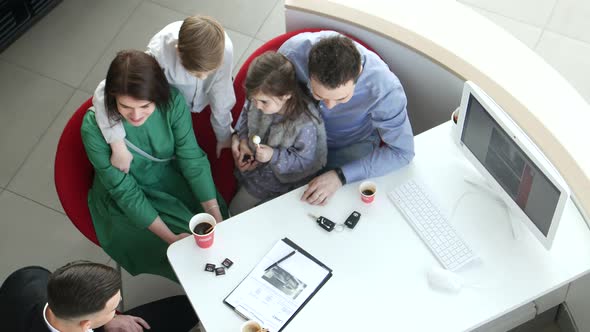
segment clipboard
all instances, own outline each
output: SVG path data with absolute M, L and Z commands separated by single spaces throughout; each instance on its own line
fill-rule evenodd
M 314 286 L 315 288 L 308 293 L 302 303 L 298 304 L 297 307 L 284 323 L 281 324 L 279 330 L 270 330 L 276 332 L 281 332 L 301 310 L 315 295 L 332 276 L 333 274 L 331 269 L 288 238 L 284 238 L 278 242 L 282 242 L 311 261 L 316 264 L 319 269 L 323 269 L 326 273 L 322 280 Z M 262 262 L 262 260 L 228 295 L 224 300 L 224 303 L 241 316 L 247 319 L 251 319 L 262 322 L 266 321 L 255 313 L 251 312 L 240 306 L 232 304 L 228 299 L 244 284 L 247 279 L 256 277 L 252 276 Z M 273 249 L 279 244 L 277 243 Z

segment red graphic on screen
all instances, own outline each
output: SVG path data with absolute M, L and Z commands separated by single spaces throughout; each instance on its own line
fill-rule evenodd
M 518 194 L 516 198 L 516 203 L 524 210 L 532 187 L 533 175 L 531 167 L 527 164 L 524 168 L 521 175 L 521 179 L 518 191 Z

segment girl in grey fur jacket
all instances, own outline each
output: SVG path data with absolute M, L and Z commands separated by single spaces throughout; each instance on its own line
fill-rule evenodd
M 326 133 L 322 119 L 314 101 L 303 92 L 296 79 L 294 66 L 282 54 L 274 52 L 266 52 L 251 62 L 245 82 L 245 86 L 248 97 L 236 126 L 233 153 L 237 169 L 235 173 L 240 185 L 238 192 L 230 204 L 230 212 L 235 215 L 305 184 L 315 176 L 326 164 L 327 152 Z M 255 135 L 261 139 L 259 145 L 252 141 Z

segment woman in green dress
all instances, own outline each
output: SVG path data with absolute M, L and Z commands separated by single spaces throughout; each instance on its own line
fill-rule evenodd
M 111 64 L 107 73 L 105 89 L 105 105 L 110 119 L 122 121 L 126 134 L 126 142 L 134 156 L 130 169 L 125 173 L 112 166 L 110 159 L 111 151 L 98 126 L 92 109 L 85 115 L 81 130 L 83 142 L 89 159 L 95 170 L 94 181 L 88 197 L 89 208 L 100 244 L 108 254 L 131 274 L 149 273 L 163 276 L 175 281 L 176 279 L 166 256 L 167 246 L 189 235 L 188 222 L 193 215 L 202 212 L 208 212 L 220 223 L 227 214 L 226 205 L 214 186 L 207 157 L 197 144 L 194 134 L 189 109 L 181 93 L 169 85 L 162 70 L 154 58 L 140 51 L 128 50 L 119 52 Z

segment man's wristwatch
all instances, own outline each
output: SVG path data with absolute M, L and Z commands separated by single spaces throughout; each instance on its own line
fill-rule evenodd
M 343 173 L 341 168 L 339 167 L 338 167 L 334 169 L 334 170 L 338 176 L 339 180 L 341 181 L 342 185 L 345 185 L 346 183 L 346 179 Z

